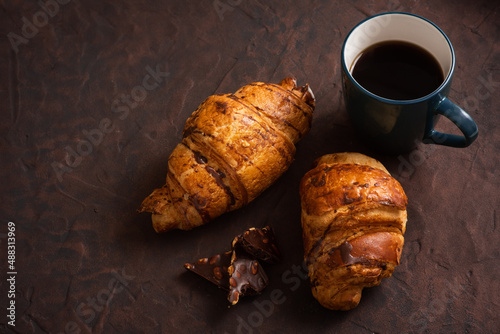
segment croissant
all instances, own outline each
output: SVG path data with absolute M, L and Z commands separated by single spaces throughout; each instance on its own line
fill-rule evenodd
M 151 212 L 154 230 L 159 233 L 175 229 L 188 230 L 206 223 L 226 212 L 240 208 L 254 199 L 274 182 L 289 168 L 296 151 L 295 144 L 310 130 L 315 103 L 314 95 L 308 84 L 302 87 L 297 87 L 296 80 L 288 76 L 278 84 L 256 82 L 242 87 L 235 94 L 222 94 L 209 96 L 187 120 L 184 128 L 182 141 L 175 148 L 169 157 L 166 184 L 162 187 L 153 191 L 141 204 L 138 212 Z
M 383 165 L 373 158 L 357 153 L 338 153 L 323 156 L 315 161 L 311 170 L 305 174 L 300 183 L 301 209 L 301 220 L 303 233 L 304 259 L 307 266 L 313 295 L 322 306 L 334 310 L 350 310 L 359 304 L 363 288 L 379 285 L 382 279 L 391 276 L 395 268 L 399 263 L 404 241 L 407 217 L 407 198 L 400 183 L 392 177 Z

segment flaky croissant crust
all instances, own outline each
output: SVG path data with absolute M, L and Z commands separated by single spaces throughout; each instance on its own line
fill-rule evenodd
M 357 153 L 340 153 L 324 156 L 316 161 L 313 169 L 304 176 L 300 185 L 304 250 L 304 258 L 308 267 L 313 295 L 325 307 L 337 310 L 348 310 L 358 305 L 363 288 L 380 284 L 382 278 L 390 276 L 399 262 L 404 241 L 403 236 L 406 226 L 406 213 L 407 197 L 398 181 L 392 178 L 384 166 L 374 159 Z
M 199 226 L 226 212 L 242 207 L 254 199 L 275 181 L 292 163 L 295 152 L 295 143 L 309 131 L 315 104 L 313 94 L 308 85 L 301 87 L 297 87 L 295 79 L 285 78 L 279 85 L 260 82 L 253 83 L 240 88 L 235 94 L 219 94 L 208 97 L 187 120 L 183 132 L 182 142 L 177 145 L 169 158 L 166 185 L 156 190 L 142 202 L 139 212 L 152 212 L 153 226 L 157 232 L 165 232 L 176 228 L 186 230 Z

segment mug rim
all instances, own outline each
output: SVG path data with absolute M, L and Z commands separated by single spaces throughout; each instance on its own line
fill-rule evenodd
M 449 83 L 453 74 L 455 66 L 455 53 L 452 44 L 448 37 L 440 27 L 428 19 L 419 15 L 406 12 L 392 11 L 390 12 L 386 12 L 373 15 L 364 19 L 356 24 L 349 32 L 344 40 L 341 52 L 341 58 L 342 68 L 352 83 L 370 97 L 386 103 L 402 105 L 403 104 L 413 104 L 422 102 L 427 100 L 440 93 Z M 352 33 L 362 24 L 374 18 L 385 15 L 395 15 L 393 14 L 413 16 L 430 24 L 442 34 L 447 43 L 451 53 L 451 62 L 450 69 L 446 77 L 440 85 L 440 86 L 430 93 L 419 98 L 406 100 L 398 100 L 382 97 L 371 92 L 358 83 L 351 74 L 346 65 L 345 58 L 345 50 L 347 42 Z

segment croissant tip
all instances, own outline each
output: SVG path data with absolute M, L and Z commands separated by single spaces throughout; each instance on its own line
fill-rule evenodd
M 136 210 L 137 213 L 143 213 L 148 211 L 148 210 L 145 204 L 144 205 L 144 201 Z
M 292 92 L 296 95 L 314 110 L 315 106 L 315 97 L 309 84 L 307 83 L 303 86 L 297 86 L 297 79 L 291 76 L 285 78 L 281 81 L 279 85 L 288 90 Z
M 314 109 L 315 107 L 315 97 L 313 92 L 308 83 L 307 82 L 304 86 L 298 87 L 294 89 L 293 90 L 294 93 L 302 100 L 312 108 Z
M 315 97 L 313 92 L 308 83 L 302 88 L 306 91 L 305 92 L 303 96 L 303 100 L 310 106 L 314 109 L 315 107 Z
M 296 78 L 290 76 L 285 78 L 278 84 L 288 90 L 293 90 L 297 88 L 297 82 Z

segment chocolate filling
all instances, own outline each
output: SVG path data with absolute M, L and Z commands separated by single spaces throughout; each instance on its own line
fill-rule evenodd
M 213 177 L 217 185 L 221 187 L 230 198 L 229 206 L 233 206 L 236 202 L 235 197 L 231 190 L 229 186 L 224 183 L 223 180 L 226 176 L 224 172 L 220 170 L 216 170 L 212 167 L 207 164 L 209 159 L 204 156 L 198 151 L 193 150 L 195 161 L 199 164 L 206 165 L 205 168 L 208 173 Z M 198 209 L 198 206 L 194 203 L 196 208 Z
M 360 263 L 364 263 L 368 260 L 363 257 L 355 257 L 351 255 L 352 247 L 352 245 L 347 241 L 343 242 L 340 246 L 336 248 L 340 250 L 340 252 L 341 258 L 343 263 L 348 264 Z
M 223 188 L 226 193 L 230 198 L 230 202 L 229 206 L 231 206 L 235 204 L 235 197 L 230 188 L 230 187 L 225 184 L 222 179 L 226 177 L 226 176 L 222 171 L 218 170 L 216 170 L 212 167 L 207 165 L 205 168 L 209 174 L 213 177 L 218 185 L 222 188 Z

